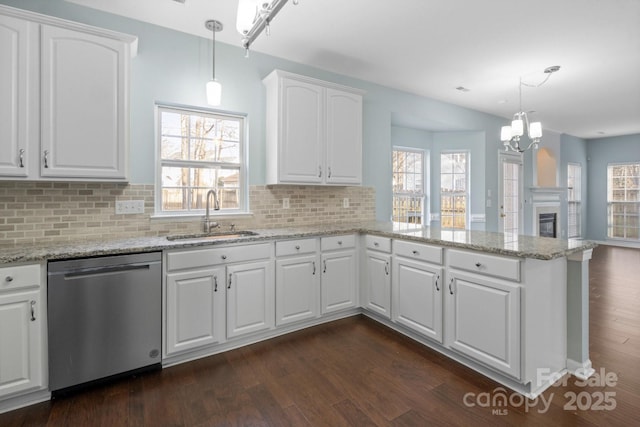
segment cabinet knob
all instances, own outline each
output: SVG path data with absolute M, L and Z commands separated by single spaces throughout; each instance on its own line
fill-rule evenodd
M 300 250 L 300 246 L 298 245 L 296 245 L 295 248 L 296 250 Z
M 225 259 L 226 261 L 227 257 L 226 255 L 222 255 L 221 257 L 224 261 Z
M 419 256 L 419 251 L 415 250 L 412 251 L 413 255 L 417 256 L 418 254 Z
M 478 269 L 479 268 L 483 265 L 479 262 L 476 262 L 475 265 Z
M 5 279 L 6 282 L 11 282 L 15 279 L 11 276 L 7 276 Z
M 377 247 L 379 246 L 379 243 L 378 242 L 374 242 L 374 246 Z
M 344 243 L 341 241 L 336 242 L 339 244 L 337 245 L 341 245 Z

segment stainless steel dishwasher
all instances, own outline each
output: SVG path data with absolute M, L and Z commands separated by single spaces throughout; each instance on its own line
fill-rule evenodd
M 70 390 L 79 385 L 123 373 L 160 367 L 161 358 L 161 252 L 112 256 L 49 262 L 48 267 L 49 386 L 52 391 Z

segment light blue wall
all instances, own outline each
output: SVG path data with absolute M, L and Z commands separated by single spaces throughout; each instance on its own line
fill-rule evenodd
M 507 123 L 505 119 L 306 66 L 253 52 L 248 60 L 241 47 L 218 43 L 216 55 L 216 75 L 223 85 L 223 110 L 247 113 L 249 123 L 249 176 L 250 184 L 259 185 L 265 183 L 265 91 L 261 81 L 274 67 L 366 90 L 363 105 L 363 183 L 376 189 L 376 206 L 378 220 L 388 220 L 391 207 L 391 135 L 392 117 L 426 123 L 438 124 L 438 128 L 466 130 L 473 136 L 472 160 L 485 158 L 484 169 L 480 166 L 473 168 L 474 181 L 481 182 L 483 196 L 488 189 L 497 195 L 497 152 L 501 146 L 499 139 L 500 127 Z M 136 35 L 139 39 L 138 55 L 132 62 L 131 99 L 131 183 L 154 183 L 155 146 L 154 139 L 154 103 L 159 102 L 205 107 L 204 83 L 209 79 L 211 62 L 211 41 L 206 39 L 94 10 L 60 0 L 0 0 L 0 3 L 92 25 Z M 497 204 L 485 209 L 479 204 L 482 198 L 473 198 L 472 213 L 486 213 L 488 230 L 497 230 Z M 438 137 L 440 146 L 452 149 L 461 140 L 452 135 Z M 233 25 L 228 24 L 225 31 L 233 31 Z
M 640 162 L 640 134 L 587 140 L 588 167 L 589 171 L 587 183 L 588 189 L 588 212 L 587 239 L 603 241 L 607 239 L 607 166 L 611 163 Z

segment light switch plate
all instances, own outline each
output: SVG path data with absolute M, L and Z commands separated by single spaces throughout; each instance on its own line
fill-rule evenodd
M 349 198 L 343 198 L 343 208 L 349 208 Z
M 288 198 L 283 198 L 282 201 L 282 205 L 283 209 L 289 209 L 290 207 L 290 199 Z
M 116 201 L 115 208 L 115 214 L 140 214 L 144 213 L 144 200 L 120 200 Z

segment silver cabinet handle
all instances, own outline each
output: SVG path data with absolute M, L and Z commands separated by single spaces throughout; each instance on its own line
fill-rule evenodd
M 312 275 L 315 275 L 316 273 L 316 265 L 315 261 L 312 262 L 313 270 Z
M 36 320 L 35 313 L 35 305 L 36 303 L 33 299 L 30 303 L 31 315 L 31 321 L 35 321 Z
M 449 290 L 451 295 L 455 294 L 454 293 L 452 289 L 452 285 L 454 281 L 454 278 L 451 278 L 449 285 Z
M 319 172 L 318 177 L 321 178 L 322 176 L 322 167 L 320 166 L 318 166 L 318 170 Z
M 229 279 L 227 289 L 230 289 L 232 284 L 232 273 L 229 273 Z
M 331 178 L 332 173 L 331 168 L 330 166 L 328 169 L 328 178 Z
M 7 276 L 5 279 L 6 282 L 12 282 L 14 280 L 12 276 Z
M 389 261 L 385 262 L 385 273 L 388 277 L 389 273 L 389 262 L 387 262 Z
M 300 250 L 300 246 L 298 245 L 296 245 L 295 248 L 296 250 Z
M 440 275 L 438 275 L 436 276 L 435 285 L 436 289 L 439 293 L 440 289 L 438 285 L 438 282 L 440 278 Z
M 217 275 L 214 275 L 214 292 L 217 292 L 218 290 L 218 282 Z
M 221 256 L 222 260 L 226 260 L 227 258 L 227 256 L 225 255 L 223 255 Z
M 24 157 L 25 149 L 20 149 L 19 152 L 19 166 L 20 168 L 24 168 Z
M 326 273 L 327 269 L 326 259 L 325 261 L 324 259 L 323 264 L 323 273 Z
M 48 162 L 48 158 L 49 152 L 48 150 L 44 150 L 44 168 L 49 168 Z

